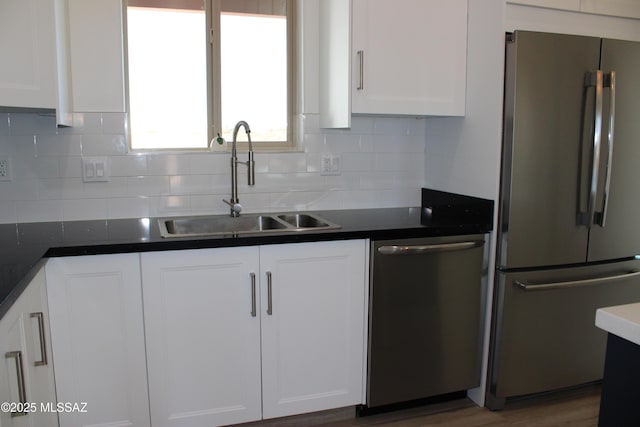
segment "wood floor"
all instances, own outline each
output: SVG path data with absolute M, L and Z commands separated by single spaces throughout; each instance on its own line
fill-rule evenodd
M 600 397 L 600 387 L 591 387 L 587 389 L 558 395 L 553 395 L 511 403 L 502 411 L 493 411 L 468 403 L 462 407 L 452 408 L 442 403 L 442 408 L 436 413 L 431 412 L 436 408 L 407 410 L 397 413 L 391 413 L 328 424 L 332 427 L 343 426 L 370 426 L 403 427 L 439 426 L 454 427 L 498 427 L 507 426 L 530 427 L 552 427 L 565 426 L 580 427 L 597 426 Z
M 435 426 L 458 427 L 560 427 L 597 427 L 600 397 L 600 386 L 591 386 L 586 388 L 509 403 L 503 411 L 491 411 L 485 408 L 481 408 L 466 399 L 399 411 L 357 418 L 353 417 L 353 408 L 346 412 L 325 413 L 317 417 L 293 417 L 248 424 L 258 426 L 296 427 L 300 426 L 345 427 L 369 426 L 386 427 L 416 427 Z

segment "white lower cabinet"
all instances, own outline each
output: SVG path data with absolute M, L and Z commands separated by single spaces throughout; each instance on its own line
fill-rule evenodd
M 257 420 L 261 417 L 260 374 L 260 316 L 252 316 L 253 277 L 258 275 L 259 251 L 257 247 L 226 248 L 142 253 L 142 264 L 145 323 L 152 426 L 213 426 Z M 256 305 L 259 297 L 256 283 Z
M 143 324 L 139 254 L 115 254 L 58 258 L 47 260 L 46 273 L 51 327 L 52 349 L 56 383 L 57 401 L 75 403 L 85 407 L 86 412 L 59 412 L 60 426 L 150 426 Z
M 363 365 L 365 346 L 364 336 L 366 277 L 366 243 L 362 240 L 265 246 L 261 247 L 260 254 L 262 309 L 262 396 L 263 418 L 271 418 L 341 407 L 362 403 Z
M 15 406 L 0 411 L 0 427 L 26 426 L 35 427 L 57 425 L 57 415 L 48 405 L 55 404 L 56 400 L 49 334 L 47 301 L 44 270 L 41 270 L 0 321 L 0 354 L 2 361 L 0 371 L 0 402 L 9 402 Z
M 208 427 L 329 409 L 362 403 L 363 364 L 365 345 L 366 241 L 359 240 L 250 247 L 142 253 L 142 276 L 152 425 L 159 426 Z
M 228 248 L 186 250 L 54 258 L 46 264 L 46 288 L 30 286 L 26 292 L 46 291 L 48 298 L 56 396 L 53 392 L 53 377 L 51 372 L 49 388 L 30 385 L 37 375 L 27 371 L 27 399 L 78 404 L 87 411 L 58 412 L 59 426 L 97 426 L 212 427 L 336 408 L 363 403 L 363 373 L 365 354 L 365 312 L 367 285 L 367 241 L 355 240 Z M 24 333 L 29 317 L 9 315 L 19 308 L 16 304 L 0 324 L 1 350 L 25 347 L 32 340 Z M 5 359 L 0 390 L 4 401 L 16 400 L 16 390 L 3 385 L 16 383 L 16 361 Z M 2 415 L 0 427 L 20 425 L 17 417 Z M 36 390 L 49 391 L 49 397 L 35 395 Z M 55 421 L 23 425 L 56 425 Z M 27 355 L 22 362 L 31 364 L 33 356 Z

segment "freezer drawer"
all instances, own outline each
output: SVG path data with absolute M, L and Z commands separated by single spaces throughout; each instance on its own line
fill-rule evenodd
M 505 398 L 553 390 L 601 380 L 603 372 L 606 343 L 606 333 L 595 326 L 595 313 L 597 308 L 640 301 L 640 261 L 629 261 L 580 267 L 528 272 L 498 273 L 498 287 L 494 306 L 490 366 L 488 407 L 499 410 Z
M 483 327 L 481 314 L 482 296 L 481 284 L 483 260 L 484 235 L 413 239 L 389 241 L 377 241 L 372 244 L 372 259 L 367 406 L 372 407 L 425 398 L 477 387 L 480 381 L 480 333 Z

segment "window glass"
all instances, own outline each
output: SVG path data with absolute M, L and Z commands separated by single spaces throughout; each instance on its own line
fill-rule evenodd
M 224 137 L 229 140 L 234 126 L 238 120 L 245 120 L 251 125 L 253 141 L 287 141 L 287 28 L 285 16 L 271 15 L 226 13 L 221 12 L 221 123 Z
M 129 102 L 131 143 L 133 149 L 203 148 L 207 146 L 207 73 L 206 50 L 206 18 L 203 3 L 199 9 L 184 9 L 129 6 L 127 10 L 129 83 Z
M 288 30 L 286 0 L 258 0 L 249 2 L 233 0 L 129 0 L 127 11 L 128 85 L 131 149 L 207 149 L 209 141 L 219 133 L 230 141 L 233 128 L 240 119 L 250 123 L 255 148 L 259 149 L 261 141 L 272 148 L 274 143 L 287 144 L 288 136 L 290 85 Z M 208 29 L 208 22 L 212 22 L 212 28 Z

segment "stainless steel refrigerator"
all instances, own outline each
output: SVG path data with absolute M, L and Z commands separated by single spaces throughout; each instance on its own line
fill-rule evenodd
M 500 409 L 509 398 L 571 387 L 600 380 L 603 372 L 606 334 L 595 327 L 595 310 L 600 307 L 640 301 L 640 176 L 640 43 L 578 36 L 517 31 L 507 35 L 506 52 L 503 149 L 497 265 L 486 405 L 492 409 Z

